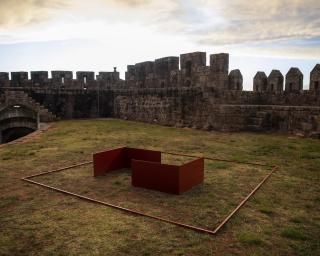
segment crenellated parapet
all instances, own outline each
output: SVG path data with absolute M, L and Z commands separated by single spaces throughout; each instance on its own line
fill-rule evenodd
M 127 66 L 126 81 L 129 87 L 144 88 L 184 87 L 192 87 L 196 86 L 205 87 L 213 87 L 219 89 L 228 89 L 228 79 L 229 55 L 225 53 L 210 55 L 210 66 L 205 65 L 207 61 L 205 52 L 193 52 L 193 53 L 180 54 L 180 58 L 173 56 L 161 58 L 154 61 L 143 62 Z M 180 70 L 179 67 L 179 60 L 180 62 Z
M 178 87 L 196 87 L 211 88 L 223 91 L 243 91 L 243 79 L 240 69 L 232 70 L 229 74 L 229 54 L 226 53 L 210 54 L 209 66 L 205 65 L 207 61 L 205 52 L 193 52 L 182 54 L 179 57 L 166 57 L 133 65 L 128 65 L 125 80 L 128 88 L 155 88 Z M 253 80 L 253 92 L 273 94 L 294 93 L 298 94 L 303 92 L 303 74 L 298 68 L 294 67 L 288 71 L 285 78 L 280 71 L 276 69 L 272 70 L 268 77 L 263 71 L 258 71 Z M 320 91 L 320 84 L 319 73 L 320 65 L 317 65 L 311 73 L 310 84 L 310 91 Z
M 30 71 L 30 80 L 28 72 L 23 71 L 15 72 L 11 72 L 11 80 L 9 77 L 9 73 L 5 72 L 0 72 L 0 87 L 33 88 L 45 88 L 68 89 L 95 89 L 102 86 L 103 87 L 111 86 L 120 84 L 123 85 L 124 81 L 120 79 L 120 74 L 116 71 L 115 67 L 113 72 L 100 72 L 95 79 L 95 73 L 91 71 L 76 71 L 76 77 L 74 80 L 73 71 L 69 71 L 57 70 L 51 71 L 51 78 L 49 78 L 49 71 Z
M 102 71 L 95 75 L 94 71 L 77 71 L 74 76 L 73 71 L 67 71 L 59 70 L 51 71 L 51 79 L 48 71 L 31 71 L 29 76 L 28 72 L 11 72 L 11 80 L 8 73 L 4 72 L 0 72 L 0 87 L 28 87 L 76 90 L 121 89 L 133 90 L 137 89 L 176 88 L 189 88 L 198 87 L 203 89 L 207 88 L 219 91 L 232 91 L 236 93 L 243 91 L 243 77 L 239 68 L 229 71 L 229 53 L 223 53 L 211 54 L 207 66 L 207 54 L 204 52 L 192 52 L 175 56 L 170 56 L 156 59 L 153 61 L 146 61 L 127 66 L 127 70 L 125 74 L 125 80 L 120 79 L 120 73 L 115 69 L 109 72 Z M 253 79 L 253 93 L 277 94 L 281 95 L 286 94 L 303 94 L 303 73 L 296 67 L 292 67 L 285 76 L 277 69 L 272 70 L 268 77 L 263 71 L 258 71 Z M 320 91 L 320 64 L 317 64 L 310 74 L 310 90 L 304 90 L 317 95 Z

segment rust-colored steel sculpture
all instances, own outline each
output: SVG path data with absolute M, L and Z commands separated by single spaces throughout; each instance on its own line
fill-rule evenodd
M 135 210 L 122 207 L 95 199 L 78 194 L 55 187 L 31 180 L 31 178 L 52 173 L 74 168 L 85 165 L 91 164 L 93 161 L 89 161 L 74 165 L 65 167 L 50 171 L 28 176 L 21 179 L 24 181 L 37 185 L 68 195 L 76 197 L 80 199 L 99 204 L 110 207 L 127 212 L 128 213 L 150 218 L 160 221 L 172 224 L 199 232 L 208 233 L 206 234 L 216 235 L 227 223 L 240 209 L 258 190 L 278 168 L 278 166 L 273 166 L 265 164 L 245 162 L 214 158 L 207 157 L 203 157 L 204 159 L 216 161 L 222 161 L 236 163 L 252 165 L 268 167 L 272 167 L 272 169 L 255 187 L 238 205 L 215 229 L 211 230 L 174 221 L 156 216 L 151 215 Z M 183 154 L 167 152 L 162 152 L 162 153 L 181 156 L 192 157 L 198 157 L 194 156 Z
M 161 152 L 157 151 L 124 147 L 123 147 L 117 149 L 109 150 L 93 154 L 94 170 L 94 177 L 98 176 L 103 175 L 108 172 L 120 169 L 127 168 L 131 168 L 131 159 L 153 162 L 161 163 Z
M 180 166 L 171 165 L 154 162 L 144 161 L 132 159 L 132 185 L 138 187 L 156 190 L 163 192 L 179 195 L 197 185 L 203 183 L 204 177 L 204 158 L 200 158 L 187 163 Z
M 109 150 L 93 154 L 94 176 L 98 176 L 103 175 L 108 172 L 124 168 L 132 168 L 132 184 L 133 186 L 156 190 L 163 192 L 179 195 L 197 185 L 203 183 L 204 177 L 204 159 L 200 158 L 184 164 L 180 166 L 164 164 L 161 163 L 161 152 L 157 151 L 133 148 L 122 147 L 117 149 Z

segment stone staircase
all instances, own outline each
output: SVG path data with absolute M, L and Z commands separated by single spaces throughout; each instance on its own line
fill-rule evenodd
M 254 131 L 256 132 L 263 131 L 265 130 L 264 123 L 265 119 L 266 121 L 267 115 L 268 113 L 264 111 L 258 111 L 251 115 L 248 120 L 247 129 L 250 131 Z
M 11 91 L 9 90 L 0 95 L 0 111 L 1 109 L 1 105 L 8 106 L 17 105 L 21 105 L 33 110 L 38 113 L 39 113 L 40 122 L 50 122 L 58 120 L 58 118 L 51 112 L 46 108 L 37 102 L 31 97 L 26 93 L 23 91 Z

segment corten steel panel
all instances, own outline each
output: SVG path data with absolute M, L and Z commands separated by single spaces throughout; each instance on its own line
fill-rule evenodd
M 103 175 L 107 172 L 111 171 L 128 167 L 129 166 L 125 166 L 125 148 L 118 148 L 120 149 L 115 149 L 97 153 L 93 155 L 94 173 L 94 177 L 98 176 Z
M 161 152 L 159 151 L 148 150 L 132 148 L 125 148 L 126 156 L 126 163 L 125 165 L 129 167 L 131 166 L 131 159 L 146 161 L 153 162 L 161 163 Z
M 179 185 L 179 190 L 180 194 L 190 189 L 195 186 L 200 184 L 203 183 L 204 177 L 204 158 L 199 158 L 180 166 Z
M 168 165 L 154 162 L 150 162 L 132 159 L 131 163 L 132 175 L 132 184 L 133 186 L 156 190 L 163 192 L 174 194 L 179 194 L 179 166 Z
M 115 149 L 97 153 L 93 155 L 94 169 L 94 176 L 98 176 L 103 175 L 107 172 L 119 169 L 126 168 L 130 168 L 131 164 L 131 159 L 141 160 L 161 163 L 161 152 L 159 151 L 146 150 L 142 149 L 128 148 L 124 147 L 124 148 Z

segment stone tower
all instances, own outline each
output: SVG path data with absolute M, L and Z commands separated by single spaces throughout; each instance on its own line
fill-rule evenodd
M 214 54 L 210 55 L 210 80 L 209 78 L 210 84 L 211 82 L 213 83 L 208 86 L 212 86 L 215 87 L 219 89 L 228 89 L 229 77 L 228 78 L 229 70 L 229 54 L 225 53 L 221 53 L 219 54 Z
M 311 91 L 315 91 L 319 92 L 320 90 L 320 64 L 317 64 L 313 69 L 310 74 L 310 89 Z
M 147 62 L 143 62 L 135 64 L 134 69 L 134 75 L 136 86 L 139 88 L 147 88 L 151 86 L 149 85 L 152 85 L 154 73 L 154 61 L 145 61 Z
M 178 72 L 179 70 L 179 57 L 175 57 L 171 56 L 172 57 L 166 57 L 158 59 L 155 60 L 155 66 L 154 68 L 155 76 L 156 81 L 157 79 L 158 87 L 167 87 L 170 85 L 171 81 L 171 72 Z
M 270 92 L 274 92 L 278 93 L 283 91 L 283 88 L 284 78 L 282 74 L 279 70 L 272 70 L 269 76 L 268 75 L 267 84 L 267 91 Z
M 232 70 L 229 75 L 229 85 L 228 89 L 231 90 L 233 90 L 242 91 L 243 87 L 243 77 L 239 69 L 235 69 L 237 70 Z
M 258 72 L 257 72 L 253 80 L 253 91 L 256 92 L 263 92 L 267 91 L 267 83 L 268 85 L 267 77 L 265 73 L 265 72 L 260 71 Z
M 181 54 L 180 57 L 181 77 L 181 81 L 183 86 L 189 86 L 193 85 L 193 86 L 197 84 L 199 80 L 199 72 L 198 74 L 199 69 L 205 67 L 206 65 L 206 52 L 193 52 L 191 53 Z
M 285 91 L 290 92 L 298 92 L 303 90 L 303 75 L 301 71 L 298 68 L 294 67 L 292 68 L 290 68 L 290 69 L 286 75 L 285 90 Z

